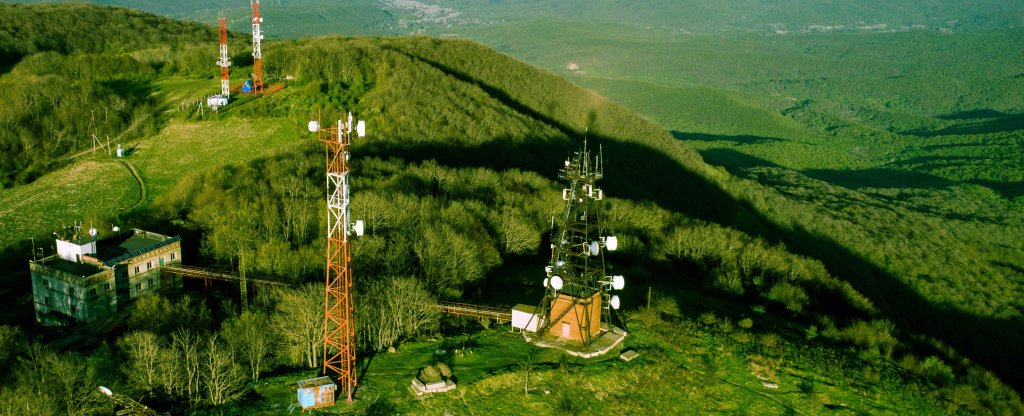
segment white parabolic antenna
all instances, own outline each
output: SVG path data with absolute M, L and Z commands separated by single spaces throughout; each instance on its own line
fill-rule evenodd
M 98 232 L 96 228 L 90 228 L 89 233 L 89 235 L 93 237 L 97 236 Z
M 366 126 L 365 121 L 362 120 L 358 120 L 356 127 L 356 131 L 359 138 L 365 137 L 366 133 Z
M 598 254 L 599 250 L 599 243 L 596 241 L 592 241 L 589 246 L 589 253 L 591 256 L 595 256 Z
M 363 220 L 357 220 L 354 225 L 353 228 L 354 231 L 357 236 L 363 236 L 364 234 L 364 224 Z
M 550 280 L 550 283 L 551 287 L 555 290 L 560 290 L 563 286 L 563 281 L 561 277 L 556 275 L 557 276 L 553 276 Z
M 549 283 L 549 278 L 545 278 L 543 282 L 543 286 L 546 287 L 548 287 Z
M 622 290 L 624 287 L 624 277 L 621 275 L 614 275 L 616 276 L 612 276 L 612 288 L 615 290 Z
M 613 309 L 618 310 L 620 306 L 620 300 L 618 296 L 617 295 L 613 295 L 610 300 L 610 304 Z
M 308 127 L 309 131 L 312 132 L 318 132 L 318 131 L 320 127 L 319 123 L 317 120 L 313 120 L 309 122 Z
M 607 236 L 605 239 L 605 244 L 609 251 L 615 251 L 617 248 L 618 244 L 617 237 L 615 236 Z

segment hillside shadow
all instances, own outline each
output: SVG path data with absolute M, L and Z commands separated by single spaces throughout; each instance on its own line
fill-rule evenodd
M 1010 200 L 1024 196 L 1024 182 L 1003 182 L 978 179 L 974 179 L 967 182 L 986 187 L 993 190 L 1004 198 Z
M 0 325 L 6 325 L 28 327 L 35 323 L 35 317 L 29 268 L 29 262 L 31 258 L 32 248 L 30 240 L 25 235 L 25 240 L 14 242 L 0 250 L 0 295 L 4 300 L 4 307 L 0 312 Z M 41 240 L 37 238 L 36 242 L 41 245 Z
M 948 188 L 956 183 L 947 179 L 923 173 L 885 168 L 874 168 L 872 169 L 850 170 L 811 169 L 799 171 L 809 177 L 850 189 L 868 188 L 932 189 Z
M 698 152 L 706 163 L 718 166 L 721 166 L 731 173 L 736 174 L 742 173 L 742 170 L 757 167 L 780 167 L 777 164 L 733 149 L 723 148 L 700 150 Z
M 937 117 L 938 119 L 948 121 L 957 121 L 962 123 L 935 130 L 917 130 L 902 132 L 904 134 L 921 137 L 932 137 L 958 135 L 976 135 L 1008 132 L 1024 130 L 1024 114 L 1008 114 L 989 109 L 979 109 L 949 114 Z
M 748 135 L 722 135 L 699 133 L 688 133 L 673 130 L 671 134 L 675 139 L 687 141 L 720 142 L 727 142 L 740 145 L 755 144 L 760 144 L 778 142 L 782 142 L 786 140 L 777 138 Z
M 692 171 L 681 169 L 679 164 L 658 151 L 645 146 L 592 135 L 587 146 L 603 149 L 605 163 L 615 169 L 606 169 L 600 185 L 610 197 L 653 202 L 667 209 L 702 217 L 710 217 L 727 223 L 739 215 L 730 196 Z M 560 182 L 559 169 L 568 156 L 582 146 L 582 140 L 529 138 L 525 139 L 498 138 L 476 145 L 459 144 L 455 139 L 432 142 L 373 141 L 364 143 L 359 150 L 360 157 L 397 158 L 407 162 L 420 163 L 428 160 L 451 168 L 485 168 L 499 170 L 515 169 L 533 172 L 553 181 Z
M 601 184 L 608 196 L 642 202 L 652 202 L 663 208 L 733 228 L 774 243 L 783 243 L 795 253 L 821 259 L 830 273 L 846 281 L 868 298 L 905 334 L 922 334 L 939 339 L 987 368 L 1018 389 L 1024 387 L 1024 374 L 1015 370 L 1024 367 L 1024 357 L 1016 352 L 1024 340 L 1024 321 L 980 317 L 930 302 L 901 280 L 829 238 L 798 227 L 783 227 L 763 215 L 747 201 L 737 199 L 706 177 L 661 151 L 644 144 L 591 134 L 594 139 L 589 146 L 603 146 L 606 164 L 605 176 Z M 481 144 L 469 145 L 452 142 L 380 142 L 368 145 L 365 150 L 380 158 L 396 157 L 410 161 L 432 160 L 452 167 L 484 167 L 492 169 L 517 169 L 535 172 L 557 182 L 558 170 L 567 155 L 582 144 L 577 140 L 561 139 L 520 139 L 501 138 Z M 585 132 L 578 131 L 536 109 L 517 100 L 499 88 L 447 66 L 389 47 L 393 51 L 430 65 L 462 81 L 476 85 L 491 96 L 510 108 L 561 130 L 566 137 L 583 137 Z M 705 157 L 731 158 L 734 166 L 772 166 L 769 162 L 737 152 L 724 153 L 702 152 Z
M 987 119 L 998 118 L 1007 116 L 1009 114 L 990 109 L 976 109 L 972 110 L 966 110 L 935 117 L 942 120 L 964 120 Z
M 818 235 L 801 227 L 783 228 L 762 215 L 749 203 L 735 199 L 715 184 L 662 153 L 645 145 L 598 136 L 590 142 L 590 146 L 603 145 L 606 163 L 605 178 L 600 184 L 608 196 L 640 202 L 653 202 L 666 209 L 734 228 L 774 243 L 783 243 L 794 253 L 813 257 L 822 261 L 830 273 L 846 281 L 875 304 L 886 318 L 892 320 L 901 332 L 907 334 L 922 334 L 942 340 L 960 353 L 994 372 L 1011 385 L 1024 387 L 1024 377 L 1013 369 L 1024 367 L 1024 357 L 1014 352 L 1024 341 L 1024 321 L 1017 319 L 1000 319 L 976 316 L 944 305 L 933 304 L 898 278 L 827 237 Z M 453 168 L 516 169 L 533 172 L 558 182 L 558 170 L 567 154 L 581 145 L 579 141 L 563 139 L 511 139 L 505 138 L 477 145 L 462 145 L 451 142 L 367 142 L 359 149 L 360 157 L 398 158 L 408 162 L 432 161 Z M 830 312 L 840 316 L 848 315 L 848 311 L 837 301 Z M 747 166 L 762 166 L 768 163 L 755 158 L 745 160 Z

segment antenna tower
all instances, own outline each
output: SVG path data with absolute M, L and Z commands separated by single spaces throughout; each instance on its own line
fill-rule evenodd
M 262 94 L 263 90 L 263 77 L 262 68 L 261 45 L 261 41 L 263 37 L 261 30 L 261 24 L 263 20 L 260 15 L 259 6 L 259 0 L 251 0 L 252 20 L 253 52 L 254 65 L 252 94 Z
M 220 44 L 220 58 L 217 63 L 221 68 L 221 96 L 228 98 L 230 93 L 229 74 L 229 69 L 230 61 L 228 57 L 227 46 L 227 42 L 228 38 L 227 33 L 227 25 L 225 17 L 219 18 Z
M 548 334 L 577 341 L 588 347 L 601 331 L 611 329 L 612 310 L 619 308 L 619 297 L 611 295 L 610 291 L 622 289 L 624 285 L 623 276 L 607 276 L 604 258 L 605 250 L 614 251 L 618 245 L 617 237 L 607 235 L 600 220 L 600 204 L 604 197 L 603 191 L 594 184 L 603 177 L 602 155 L 592 158 L 585 140 L 582 150 L 577 151 L 568 159 L 559 174 L 560 179 L 568 181 L 569 187 L 562 190 L 566 208 L 563 215 L 557 222 L 552 234 L 552 255 L 550 263 L 546 268 L 545 295 L 538 310 L 537 318 L 541 319 L 538 332 L 541 337 Z
M 324 336 L 324 374 L 333 373 L 337 378 L 340 392 L 345 392 L 347 400 L 351 404 L 356 381 L 355 352 L 352 281 L 350 236 L 363 234 L 363 221 L 350 222 L 349 148 L 353 132 L 360 137 L 365 137 L 365 123 L 361 121 L 354 125 L 351 112 L 346 119 L 338 120 L 336 127 L 321 128 L 318 121 L 310 121 L 309 127 L 326 146 L 327 212 L 328 212 Z

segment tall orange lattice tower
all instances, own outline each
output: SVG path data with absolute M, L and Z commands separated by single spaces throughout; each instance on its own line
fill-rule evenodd
M 259 6 L 260 6 L 259 0 L 251 0 L 252 18 L 253 54 L 254 61 L 252 94 L 261 94 L 263 91 L 263 80 L 262 63 L 261 42 L 263 35 L 261 29 L 261 24 L 263 20 L 260 14 Z
M 334 127 L 321 128 L 318 121 L 310 122 L 309 129 L 318 133 L 318 139 L 326 144 L 327 207 L 328 212 L 324 336 L 324 359 L 323 370 L 326 375 L 335 374 L 339 393 L 344 393 L 350 403 L 356 383 L 355 350 L 353 310 L 353 286 L 351 266 L 351 237 L 363 234 L 363 221 L 351 222 L 350 217 L 349 147 L 353 133 L 360 137 L 365 137 L 365 124 L 362 120 L 354 124 L 351 113 L 346 119 L 339 120 Z

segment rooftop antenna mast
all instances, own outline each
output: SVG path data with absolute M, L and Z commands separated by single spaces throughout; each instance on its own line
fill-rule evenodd
M 230 61 L 228 56 L 227 47 L 227 42 L 228 38 L 227 33 L 227 28 L 226 17 L 222 17 L 218 19 L 219 23 L 220 39 L 220 59 L 216 62 L 221 68 L 221 96 L 228 98 L 230 93 L 229 72 Z
M 251 0 L 252 20 L 253 52 L 254 65 L 252 94 L 262 94 L 263 90 L 262 56 L 261 52 L 261 41 L 263 37 L 261 30 L 261 24 L 263 20 L 260 14 L 259 7 L 260 5 L 259 0 Z
M 318 120 L 309 122 L 309 131 L 318 133 L 318 139 L 325 143 L 326 153 L 327 210 L 328 214 L 327 229 L 327 240 L 323 371 L 325 375 L 332 373 L 336 376 L 340 392 L 346 393 L 347 401 L 351 404 L 356 381 L 354 322 L 352 315 L 354 310 L 350 236 L 362 236 L 364 229 L 362 220 L 351 222 L 350 216 L 349 151 L 352 135 L 365 138 L 365 122 L 360 120 L 355 124 L 351 113 L 344 119 L 338 120 L 336 127 L 321 127 Z

